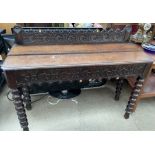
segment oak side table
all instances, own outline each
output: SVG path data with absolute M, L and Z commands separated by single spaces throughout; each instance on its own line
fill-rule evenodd
M 9 87 L 12 91 L 15 107 L 21 128 L 25 131 L 29 130 L 25 108 L 28 110 L 31 106 L 31 97 L 28 89 L 33 85 L 46 85 L 48 90 L 52 89 L 55 83 L 68 81 L 70 82 L 87 80 L 92 79 L 98 79 L 96 80 L 116 78 L 118 79 L 116 87 L 115 100 L 119 100 L 121 92 L 123 80 L 132 77 L 137 78 L 126 107 L 124 116 L 127 120 L 135 108 L 137 100 L 141 92 L 141 88 L 153 62 L 153 60 L 145 53 L 144 53 L 142 48 L 132 43 L 128 43 L 130 35 L 131 29 L 128 25 L 122 30 L 105 30 L 99 31 L 95 29 L 77 29 L 35 28 L 24 28 L 16 27 L 14 31 L 16 40 L 16 43 L 9 53 L 2 67 Z

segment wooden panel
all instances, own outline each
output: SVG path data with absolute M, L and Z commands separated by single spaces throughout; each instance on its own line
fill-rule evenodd
M 17 44 L 24 45 L 40 45 L 59 44 L 79 44 L 94 43 L 92 44 L 99 43 L 104 43 L 115 42 L 119 43 L 122 42 L 126 42 L 129 40 L 130 36 L 131 28 L 130 26 L 126 26 L 123 30 L 119 30 L 109 29 L 111 30 L 104 29 L 101 31 L 95 28 L 50 28 L 52 27 L 46 28 L 42 28 L 37 27 L 35 28 L 30 27 L 28 28 L 24 27 L 20 27 L 18 26 L 14 28 L 15 39 Z
M 28 55 L 47 54 L 59 54 L 70 53 L 74 54 L 79 53 L 79 54 L 84 53 L 88 54 L 89 53 L 95 53 L 112 52 L 143 52 L 143 49 L 139 46 L 135 44 L 131 43 L 108 43 L 104 44 L 95 44 L 71 45 L 52 45 L 32 46 L 26 46 L 14 45 L 14 46 L 11 50 L 11 52 L 7 55 L 25 55 L 30 54 Z
M 150 61 L 151 63 L 151 60 L 146 58 L 144 60 L 141 53 L 136 53 L 138 54 L 128 52 L 127 51 L 126 56 L 122 56 L 122 53 L 113 54 L 109 55 L 108 53 L 90 54 L 79 54 L 59 55 L 42 55 L 32 56 L 34 55 L 28 56 L 9 56 L 4 63 L 3 68 L 17 68 L 31 68 L 37 67 L 35 68 L 42 67 L 40 68 L 44 67 L 65 66 L 74 66 L 78 65 L 82 66 L 89 65 L 96 65 L 94 64 L 102 65 L 115 64 L 119 64 L 126 63 L 124 64 L 133 63 L 148 62 Z M 122 61 L 119 60 L 122 59 Z
M 13 48 L 10 54 L 3 65 L 4 70 L 5 69 L 10 69 L 31 68 L 40 68 L 49 67 L 74 66 L 103 65 L 107 65 L 124 64 L 135 63 L 148 62 L 152 63 L 152 59 L 149 57 L 144 53 L 142 47 L 141 49 L 138 47 L 131 44 L 122 44 L 122 48 L 120 44 L 103 44 L 101 45 L 72 45 L 68 46 L 64 45 L 59 46 L 50 45 L 52 46 L 36 46 L 36 52 L 34 46 L 27 46 L 19 47 L 18 45 Z M 119 50 L 118 46 L 119 48 L 120 46 L 120 52 Z M 26 54 L 28 55 L 23 55 Z
M 143 73 L 146 68 L 147 64 L 141 63 L 137 64 L 133 64 L 113 65 L 105 65 L 99 66 L 95 65 L 89 66 L 79 66 L 79 65 L 75 67 L 72 66 L 67 68 L 63 67 L 59 68 L 57 65 L 56 68 L 35 69 L 37 68 L 26 70 L 19 70 L 14 71 L 14 76 L 16 76 L 16 81 L 19 83 L 35 83 L 38 81 L 42 83 L 46 83 L 47 81 L 51 82 L 62 81 L 70 81 L 81 80 L 97 79 L 109 78 L 120 77 L 132 76 L 143 75 Z

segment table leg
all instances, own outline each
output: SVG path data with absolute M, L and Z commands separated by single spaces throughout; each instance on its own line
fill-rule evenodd
M 29 130 L 28 125 L 27 117 L 25 111 L 24 105 L 22 99 L 21 94 L 19 90 L 20 89 L 12 89 L 12 94 L 14 101 L 13 100 L 15 107 L 18 117 L 20 124 L 23 129 L 23 131 L 28 131 Z
M 118 80 L 117 78 L 116 89 L 115 96 L 115 100 L 117 100 L 118 101 L 120 97 L 121 92 L 123 85 L 124 79 L 120 78 Z
M 132 92 L 130 97 L 125 111 L 126 111 L 124 117 L 126 119 L 128 119 L 131 112 L 132 113 L 133 112 L 136 102 L 137 99 L 140 94 L 144 81 L 144 78 L 140 77 L 138 77 L 136 82 L 135 85 L 135 86 Z
M 31 98 L 28 87 L 27 86 L 23 86 L 22 90 L 23 94 L 23 101 L 26 105 L 26 109 L 29 110 L 33 109 L 32 108 L 31 102 Z

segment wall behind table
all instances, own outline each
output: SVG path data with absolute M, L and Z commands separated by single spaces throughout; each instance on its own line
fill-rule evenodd
M 2 29 L 6 29 L 6 33 L 9 34 L 13 33 L 11 32 L 11 28 L 15 26 L 16 23 L 0 23 L 0 28 Z

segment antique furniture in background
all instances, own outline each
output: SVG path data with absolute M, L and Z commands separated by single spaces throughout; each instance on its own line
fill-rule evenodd
M 24 105 L 25 104 L 28 110 L 31 106 L 31 99 L 29 89 L 32 85 L 36 85 L 40 86 L 46 83 L 48 92 L 56 86 L 58 87 L 64 81 L 71 83 L 76 81 L 80 82 L 92 79 L 107 79 L 116 78 L 118 79 L 116 89 L 115 100 L 119 100 L 120 95 L 124 78 L 133 77 L 137 78 L 135 85 L 130 97 L 126 108 L 124 117 L 127 119 L 132 112 L 135 106 L 143 85 L 143 83 L 152 64 L 152 60 L 144 53 L 142 48 L 132 43 L 128 43 L 129 38 L 130 36 L 131 28 L 127 26 L 122 31 L 118 30 L 109 30 L 97 31 L 97 29 L 79 29 L 70 28 L 66 29 L 48 28 L 26 28 L 16 27 L 14 30 L 17 44 L 13 47 L 3 65 L 3 69 L 5 73 L 8 85 L 12 91 L 15 106 L 20 124 L 24 131 L 29 130 L 27 118 Z

